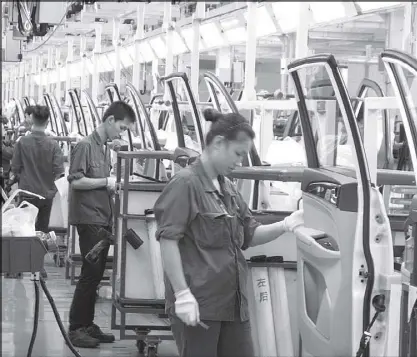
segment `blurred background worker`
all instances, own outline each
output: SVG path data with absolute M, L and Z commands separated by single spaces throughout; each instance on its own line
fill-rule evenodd
M 45 132 L 49 121 L 50 113 L 48 107 L 37 105 L 31 108 L 31 132 L 16 142 L 13 155 L 11 170 L 15 177 L 13 181 L 17 181 L 19 188 L 43 196 L 44 200 L 36 197 L 21 195 L 20 199 L 30 202 L 39 209 L 35 226 L 36 231 L 47 233 L 48 231 L 53 199 L 57 191 L 54 181 L 64 174 L 64 160 L 62 151 L 56 141 L 46 135 Z M 48 277 L 44 269 L 40 272 L 44 278 Z
M 102 251 L 96 264 L 92 264 L 85 260 L 87 253 L 101 240 L 99 232 L 102 228 L 112 233 L 113 223 L 113 208 L 112 195 L 115 189 L 116 177 L 110 177 L 110 152 L 107 146 L 107 142 L 118 139 L 123 132 L 130 128 L 135 121 L 135 113 L 129 105 L 119 100 L 111 104 L 104 113 L 102 122 L 93 133 L 81 140 L 72 151 L 68 180 L 71 188 L 69 207 L 69 224 L 76 226 L 79 237 L 80 250 L 83 260 L 81 274 L 76 287 L 70 311 L 69 338 L 74 346 L 85 348 L 96 348 L 100 342 L 114 342 L 115 338 L 113 334 L 105 334 L 94 322 L 96 295 L 97 288 L 104 274 L 108 253 L 108 248 Z
M 242 250 L 270 242 L 286 232 L 292 232 L 304 223 L 302 210 L 295 212 L 283 221 L 268 225 L 262 225 L 254 219 L 248 206 L 235 186 L 226 176 L 242 163 L 252 147 L 255 134 L 250 124 L 239 114 L 222 114 L 209 109 L 204 112 L 205 120 L 212 122 L 211 128 L 206 137 L 206 148 L 199 159 L 191 166 L 182 170 L 170 181 L 155 204 L 154 210 L 158 225 L 156 236 L 161 245 L 162 258 L 166 276 L 166 308 L 171 321 L 172 330 L 181 357 L 253 357 L 253 349 L 248 309 L 247 283 L 248 279 L 248 267 Z
M 26 190 L 44 197 L 44 200 L 34 197 L 28 197 L 22 196 L 22 200 L 25 200 L 35 205 L 39 210 L 36 225 L 36 231 L 48 232 L 49 222 L 53 199 L 57 191 L 54 181 L 64 174 L 64 157 L 57 141 L 44 134 L 49 121 L 50 113 L 48 107 L 39 105 L 31 107 L 31 121 L 33 121 L 30 134 L 21 138 L 20 140 L 16 142 L 12 161 L 11 170 L 17 181 L 20 189 Z
M 9 178 L 9 174 L 10 170 L 11 160 L 13 156 L 13 149 L 12 142 L 7 138 L 7 134 L 5 128 L 8 122 L 7 118 L 1 115 L 2 133 L 2 165 L 0 174 L 1 182 L 1 186 L 6 192 L 7 190 L 5 186 Z M 3 201 L 3 196 L 2 199 Z

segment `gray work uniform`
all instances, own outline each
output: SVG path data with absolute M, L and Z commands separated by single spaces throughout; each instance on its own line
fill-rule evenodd
M 210 329 L 206 330 L 201 327 L 186 327 L 175 315 L 174 307 L 175 299 L 171 284 L 166 280 L 166 312 L 171 316 L 172 328 L 180 353 L 181 357 L 191 357 L 208 356 L 212 357 L 253 356 L 253 350 L 250 332 L 247 291 L 248 267 L 242 251 L 248 248 L 253 238 L 255 229 L 260 225 L 253 217 L 247 205 L 231 181 L 223 177 L 219 177 L 221 192 L 217 191 L 212 181 L 207 175 L 199 159 L 193 165 L 180 171 L 168 184 L 155 204 L 154 211 L 158 226 L 156 235 L 157 239 L 169 239 L 178 240 L 182 263 L 186 281 L 199 305 L 200 319 L 209 325 Z M 229 342 L 225 343 L 226 334 Z
M 110 162 L 110 155 L 107 148 L 101 143 L 99 134 L 95 131 L 80 141 L 73 149 L 71 153 L 70 171 L 68 177 L 69 182 L 85 177 L 92 178 L 105 178 L 110 176 L 111 167 Z M 72 225 L 89 224 L 104 226 L 112 226 L 113 214 L 113 203 L 106 187 L 93 190 L 71 190 L 69 208 L 69 222 Z

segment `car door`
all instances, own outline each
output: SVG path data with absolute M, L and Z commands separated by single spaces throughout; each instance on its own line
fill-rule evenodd
M 298 326 L 302 356 L 352 356 L 357 354 L 363 333 L 368 327 L 374 312 L 372 302 L 377 294 L 388 295 L 381 283 L 381 275 L 393 275 L 393 252 L 388 220 L 380 193 L 371 183 L 365 154 L 350 98 L 335 59 L 332 55 L 317 55 L 292 62 L 288 68 L 294 84 L 307 159 L 307 167 L 304 171 L 302 182 L 302 192 L 305 226 L 296 231 L 297 241 Z M 310 90 L 308 80 L 316 76 L 330 82 L 335 94 L 336 105 L 323 105 L 322 101 L 306 99 Z M 372 339 L 363 356 L 384 356 L 386 336 L 386 317 L 383 313 L 372 327 L 371 332 L 380 334 L 378 339 Z M 340 145 L 340 138 L 345 132 L 348 140 L 344 145 Z
M 397 100 L 403 123 L 404 130 L 412 167 L 416 178 L 417 178 L 417 110 L 416 106 L 417 82 L 417 59 L 403 52 L 395 50 L 386 50 L 380 55 L 387 72 Z M 400 356 L 415 356 L 417 353 L 417 325 L 416 321 L 417 301 L 417 273 L 416 244 L 414 240 L 414 259 L 411 269 L 408 273 L 403 274 L 403 284 L 409 289 L 403 289 L 401 319 L 401 327 L 400 334 L 401 338 L 400 349 Z M 412 248 L 406 248 L 412 254 Z M 406 251 L 405 255 L 409 255 Z

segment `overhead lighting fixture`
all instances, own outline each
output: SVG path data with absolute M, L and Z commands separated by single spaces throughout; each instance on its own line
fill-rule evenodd
M 177 31 L 173 31 L 172 33 L 173 47 L 173 55 L 176 56 L 184 53 L 188 51 L 188 49 L 184 42 L 181 38 Z
M 328 22 L 336 19 L 345 17 L 346 15 L 344 4 L 341 2 L 310 2 L 310 8 L 313 14 L 314 20 L 317 24 L 318 23 Z
M 239 27 L 237 28 L 231 29 L 227 31 L 225 31 L 225 35 L 229 43 L 234 44 L 244 42 L 246 41 L 246 29 L 243 27 Z
M 216 25 L 215 23 L 211 22 L 209 23 L 203 24 L 200 29 L 201 31 L 202 36 L 207 46 L 207 48 L 219 47 L 223 45 L 224 45 L 224 40 L 220 31 Z
M 283 33 L 288 33 L 296 30 L 298 26 L 299 22 L 300 4 L 299 2 L 276 2 L 271 4 L 276 18 L 277 19 Z
M 187 46 L 191 51 L 193 47 L 193 29 L 194 28 L 190 27 L 182 30 L 181 29 L 182 36 L 183 36 Z M 199 45 L 200 51 L 205 49 L 205 47 L 200 37 L 200 40 Z
M 394 6 L 399 5 L 402 3 L 400 2 L 354 2 L 358 5 L 359 5 L 363 13 L 364 12 L 371 11 Z
M 160 36 L 148 40 L 150 45 L 153 49 L 158 58 L 163 59 L 161 58 L 166 58 L 167 54 L 167 49 L 165 43 Z
M 277 32 L 276 26 L 274 24 L 272 20 L 270 15 L 264 5 L 255 9 L 257 10 L 256 15 L 256 22 L 257 26 L 256 27 L 256 31 L 257 37 L 261 37 L 269 35 L 274 33 Z M 248 20 L 248 11 L 245 11 L 244 16 L 246 20 L 247 22 Z
M 145 62 L 152 62 L 154 59 L 154 54 L 148 42 L 146 41 L 142 41 L 139 45 L 139 50 Z

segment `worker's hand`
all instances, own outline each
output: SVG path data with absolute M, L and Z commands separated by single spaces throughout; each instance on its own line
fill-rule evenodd
M 120 151 L 120 150 L 122 146 L 122 141 L 120 139 L 116 139 L 112 141 L 113 146 L 113 150 L 116 152 Z
M 175 312 L 179 319 L 180 319 L 187 325 L 196 326 L 200 320 L 199 307 L 197 302 L 195 298 L 191 292 L 190 289 L 186 289 L 175 294 L 176 299 L 175 304 Z
M 107 189 L 111 191 L 115 191 L 116 187 L 116 177 L 112 176 L 111 176 L 107 178 Z
M 299 210 L 294 212 L 283 220 L 284 228 L 287 232 L 294 232 L 295 229 L 299 227 L 304 225 L 303 210 Z

